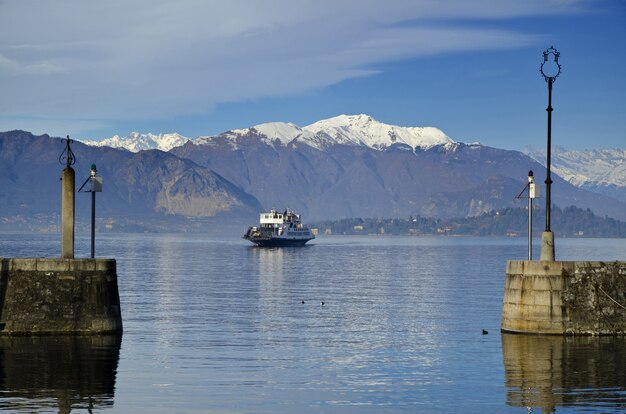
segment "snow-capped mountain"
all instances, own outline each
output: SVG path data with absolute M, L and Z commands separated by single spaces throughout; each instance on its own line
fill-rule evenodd
M 213 136 L 202 136 L 192 141 L 199 145 L 213 145 L 226 139 L 232 147 L 237 148 L 238 141 L 249 139 L 260 140 L 269 145 L 278 145 L 285 146 L 293 142 L 302 143 L 318 149 L 322 149 L 337 144 L 356 146 L 363 146 L 378 150 L 383 150 L 393 145 L 405 145 L 411 148 L 424 150 L 440 145 L 452 145 L 457 144 L 436 127 L 403 127 L 382 123 L 367 115 L 360 115 L 343 115 L 319 121 L 304 127 L 300 127 L 292 123 L 278 122 L 266 123 L 243 129 L 235 129 Z M 82 141 L 86 144 L 94 146 L 106 146 L 125 149 L 132 152 L 151 149 L 158 149 L 166 151 L 185 144 L 192 139 L 176 134 L 143 134 L 134 132 L 124 137 L 117 135 L 101 141 Z
M 318 149 L 322 149 L 336 144 L 355 146 L 363 146 L 378 150 L 382 150 L 397 144 L 406 145 L 413 149 L 428 149 L 438 145 L 452 145 L 457 144 L 437 128 L 429 127 L 403 127 L 385 124 L 374 119 L 369 115 L 343 115 L 319 121 L 304 127 L 300 127 L 292 123 L 274 122 L 257 125 L 250 128 L 232 130 L 218 135 L 201 137 L 193 142 L 198 145 L 214 145 L 219 141 L 227 139 L 232 147 L 236 147 L 240 140 L 251 139 L 260 140 L 266 144 L 286 146 L 291 143 L 302 143 Z
M 441 130 L 431 127 L 403 127 L 385 124 L 374 119 L 370 116 L 362 114 L 353 116 L 343 115 L 319 121 L 305 127 L 305 130 L 315 135 L 324 134 L 332 138 L 332 141 L 338 144 L 361 145 L 376 149 L 383 149 L 395 144 L 405 144 L 412 148 L 428 149 L 438 145 L 454 144 L 454 141 L 444 134 Z
M 270 122 L 243 129 L 235 129 L 213 136 L 201 136 L 192 142 L 197 145 L 204 145 L 213 146 L 220 142 L 225 141 L 234 149 L 238 148 L 238 144 L 247 140 L 252 140 L 259 141 L 271 146 L 276 145 L 285 146 L 297 139 L 305 142 L 314 141 L 313 135 L 294 124 L 281 122 Z
M 144 134 L 136 132 L 132 132 L 127 136 L 122 137 L 118 135 L 99 141 L 84 140 L 83 142 L 88 145 L 101 147 L 105 146 L 124 149 L 135 153 L 143 150 L 156 149 L 164 151 L 168 151 L 175 147 L 183 145 L 191 139 L 176 133 L 155 135 L 150 133 Z
M 578 151 L 569 150 L 556 146 L 551 153 L 551 163 L 552 171 L 576 186 L 580 187 L 592 185 L 599 186 L 609 186 L 626 187 L 626 149 L 605 149 Z M 532 148 L 526 148 L 524 152 L 545 166 L 546 160 L 545 150 L 539 150 Z
M 109 184 L 103 196 L 107 198 L 100 211 L 114 217 L 139 217 L 139 224 L 150 217 L 158 221 L 166 215 L 205 218 L 223 214 L 241 214 L 254 216 L 264 209 L 290 207 L 312 220 L 358 217 L 458 217 L 473 216 L 499 209 L 524 205 L 516 196 L 525 184 L 528 170 L 541 171 L 542 165 L 521 152 L 461 143 L 447 144 L 411 151 L 411 145 L 420 145 L 422 141 L 410 141 L 406 138 L 387 147 L 392 140 L 357 140 L 350 130 L 348 145 L 336 145 L 332 130 L 315 132 L 289 124 L 273 123 L 218 135 L 209 139 L 210 145 L 199 145 L 193 140 L 167 151 L 132 151 L 94 148 L 77 142 L 73 147 L 76 157 L 96 164 Z M 0 203 L 0 216 L 34 214 L 50 210 L 49 201 L 61 196 L 49 180 L 38 180 L 36 189 L 28 181 L 31 176 L 53 176 L 59 167 L 55 157 L 50 157 L 50 148 L 64 149 L 61 139 L 33 135 L 24 131 L 10 131 L 0 134 L 0 169 L 0 186 L 12 197 L 9 203 Z M 553 174 L 553 203 L 561 208 L 574 205 L 603 216 L 626 220 L 626 196 L 626 187 L 579 188 Z M 319 149 L 305 142 L 319 144 Z
M 456 143 L 435 128 L 404 128 L 385 125 L 363 115 L 337 117 L 304 127 L 282 123 L 269 123 L 194 140 L 173 149 L 170 153 L 210 169 L 254 197 L 265 207 L 290 206 L 312 220 L 333 217 L 406 217 L 417 214 L 424 217 L 458 217 L 473 216 L 502 208 L 519 206 L 520 200 L 514 198 L 526 182 L 528 169 L 540 171 L 541 165 L 519 151 L 499 149 L 477 144 Z M 597 214 L 626 219 L 626 205 L 612 198 L 580 189 L 554 175 L 553 198 L 556 205 L 562 207 L 573 205 L 594 210 Z

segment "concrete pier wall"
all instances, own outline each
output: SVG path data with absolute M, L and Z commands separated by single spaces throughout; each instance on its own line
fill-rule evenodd
M 54 259 L 32 258 L 0 258 L 0 335 L 74 335 L 117 334 L 122 332 L 122 323 L 116 269 L 116 261 L 112 259 Z
M 544 261 L 510 260 L 507 264 L 501 327 L 504 332 L 548 334 L 581 334 L 585 335 L 626 334 L 626 262 Z

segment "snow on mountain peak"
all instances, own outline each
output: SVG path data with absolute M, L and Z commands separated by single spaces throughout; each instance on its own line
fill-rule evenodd
M 210 136 L 200 137 L 195 143 L 201 145 L 214 145 L 217 138 L 226 138 L 234 150 L 238 147 L 237 142 L 241 139 L 245 139 L 249 138 L 256 139 L 260 139 L 267 144 L 274 146 L 277 140 L 279 145 L 285 146 L 294 140 L 311 134 L 292 123 L 276 122 L 270 122 L 261 124 L 248 128 L 238 129 L 234 129 L 215 136 Z
M 576 186 L 592 185 L 626 187 L 626 150 L 617 148 L 613 149 L 601 149 L 577 151 L 573 150 L 568 150 L 559 146 L 554 146 L 551 156 L 551 167 L 552 171 Z M 543 165 L 547 162 L 545 150 L 526 147 L 523 152 Z
M 302 128 L 292 123 L 278 122 L 263 123 L 249 128 L 231 130 L 215 136 L 202 136 L 192 142 L 198 145 L 215 145 L 224 138 L 233 148 L 237 148 L 240 139 L 259 139 L 269 145 L 278 145 L 285 146 L 294 141 L 319 149 L 338 144 L 364 146 L 380 150 L 395 144 L 404 144 L 414 149 L 418 148 L 425 149 L 440 145 L 449 148 L 457 144 L 436 127 L 403 127 L 385 124 L 376 120 L 369 115 L 362 114 L 358 115 L 342 115 L 319 121 Z M 125 137 L 116 136 L 100 141 L 84 141 L 87 145 L 121 148 L 134 152 L 151 149 L 170 150 L 191 140 L 178 134 L 143 134 L 134 132 Z
M 132 152 L 138 152 L 143 150 L 158 149 L 164 151 L 168 151 L 175 147 L 183 145 L 191 139 L 176 133 L 155 135 L 150 133 L 144 134 L 137 132 L 132 132 L 124 137 L 117 135 L 100 141 L 86 140 L 82 142 L 88 145 L 101 147 L 105 146 L 125 149 Z
M 287 144 L 303 134 L 304 132 L 301 128 L 292 123 L 276 122 L 269 123 L 265 123 L 252 127 L 261 134 L 273 141 L 278 139 L 283 145 Z
M 359 115 L 342 115 L 317 122 L 302 128 L 315 134 L 324 133 L 334 139 L 336 143 L 352 145 L 361 145 L 373 148 L 380 149 L 396 144 L 405 144 L 413 148 L 427 149 L 439 145 L 454 144 L 453 140 L 446 136 L 441 130 L 431 127 L 403 127 L 385 124 L 374 119 L 370 116 L 363 114 Z

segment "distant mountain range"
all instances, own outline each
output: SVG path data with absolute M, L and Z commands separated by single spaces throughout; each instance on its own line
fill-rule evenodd
M 570 151 L 556 145 L 551 154 L 551 167 L 554 172 L 575 186 L 611 196 L 626 203 L 626 149 L 603 149 L 580 151 Z M 528 147 L 524 152 L 532 158 L 545 165 L 546 161 L 546 155 L 545 150 L 539 150 Z
M 272 145 L 276 143 L 285 145 L 295 141 L 303 143 L 319 149 L 338 144 L 364 146 L 376 149 L 383 149 L 395 144 L 424 149 L 439 145 L 455 143 L 439 129 L 431 127 L 402 127 L 384 124 L 375 120 L 367 115 L 349 116 L 345 114 L 340 116 L 320 121 L 302 128 L 292 123 L 274 122 L 257 125 L 250 128 L 230 130 L 218 136 L 229 136 L 234 143 L 239 137 L 248 136 L 255 136 L 264 143 Z M 193 140 L 176 133 L 164 134 L 158 134 L 133 132 L 127 136 L 122 137 L 118 135 L 99 141 L 85 140 L 81 141 L 88 145 L 100 147 L 104 146 L 123 149 L 133 152 L 152 149 L 167 151 Z M 195 139 L 195 143 L 200 144 L 210 142 L 216 137 L 213 136 L 201 136 Z
M 103 147 L 107 147 L 125 149 L 131 152 L 137 152 L 145 150 L 156 149 L 163 151 L 168 151 L 173 148 L 184 144 L 191 139 L 175 133 L 169 134 L 160 134 L 156 135 L 149 133 L 145 134 L 133 132 L 127 136 L 123 137 L 117 135 L 100 141 L 86 140 L 82 142 L 90 146 Z
M 303 127 L 277 122 L 228 131 L 214 136 L 202 136 L 192 140 L 177 134 L 132 134 L 127 137 L 116 136 L 99 143 L 75 143 L 77 181 L 81 171 L 88 175 L 90 162 L 95 162 L 104 179 L 105 189 L 99 199 L 99 217 L 143 223 L 174 219 L 186 221 L 214 217 L 244 217 L 256 220 L 256 213 L 263 209 L 289 207 L 303 214 L 305 221 L 359 217 L 407 217 L 416 215 L 442 218 L 475 216 L 497 209 L 523 206 L 526 202 L 515 198 L 526 183 L 528 170 L 534 170 L 538 182 L 544 169 L 537 161 L 523 153 L 455 141 L 437 128 L 403 127 L 384 124 L 366 115 L 341 115 Z M 0 197 L 0 217 L 24 217 L 60 209 L 60 189 L 57 180 L 62 168 L 56 160 L 63 148 L 60 140 L 46 136 L 37 137 L 22 131 L 0 132 L 0 182 L 4 191 Z M 553 202 L 562 207 L 572 205 L 590 209 L 599 215 L 626 220 L 626 204 L 606 194 L 598 194 L 576 186 L 554 175 Z M 618 190 L 626 187 L 626 182 L 610 182 Z
M 229 131 L 215 136 L 201 137 L 171 150 L 173 154 L 209 168 L 256 197 L 266 207 L 288 206 L 302 212 L 312 219 L 352 217 L 406 217 L 415 213 L 425 217 L 462 217 L 481 214 L 498 208 L 519 206 L 521 201 L 514 198 L 525 184 L 528 171 L 533 169 L 539 178 L 542 166 L 522 153 L 455 141 L 436 128 L 406 128 L 383 124 L 366 115 L 349 116 L 343 115 L 300 128 L 292 124 L 276 123 L 264 124 L 249 128 Z M 599 214 L 626 219 L 626 205 L 614 199 L 582 190 L 556 177 L 553 187 L 553 201 L 562 206 L 576 205 L 583 208 L 591 208 Z
M 454 141 L 437 128 L 427 127 L 414 127 L 410 128 L 388 125 L 376 121 L 368 115 L 360 115 L 354 116 L 342 115 L 337 117 L 319 121 L 313 124 L 301 128 L 291 123 L 272 122 L 245 129 L 232 130 L 219 135 L 229 136 L 235 141 L 238 136 L 255 135 L 264 142 L 269 143 L 277 141 L 284 145 L 294 140 L 304 143 L 319 149 L 329 145 L 340 144 L 366 146 L 376 150 L 403 144 L 413 148 L 427 149 L 439 145 L 454 145 Z M 626 149 L 602 149 L 575 151 L 556 146 L 552 152 L 552 164 L 553 172 L 572 184 L 578 187 L 626 201 Z M 167 151 L 192 141 L 198 144 L 212 141 L 216 137 L 202 136 L 192 139 L 176 133 L 155 135 L 150 133 L 145 134 L 135 132 L 123 137 L 118 135 L 99 141 L 82 141 L 88 145 L 121 148 L 134 152 L 151 149 Z M 523 152 L 545 167 L 546 159 L 545 149 L 527 147 Z
M 262 207 L 256 199 L 214 172 L 190 161 L 165 152 L 152 150 L 133 153 L 128 151 L 106 147 L 92 147 L 75 141 L 72 148 L 76 158 L 76 190 L 88 178 L 91 164 L 96 163 L 99 175 L 103 177 L 103 192 L 97 195 L 97 213 L 101 225 L 116 228 L 122 225 L 141 229 L 144 222 L 181 217 L 193 219 L 226 215 L 246 215 L 252 218 Z M 0 224 L 7 228 L 30 229 L 53 229 L 57 227 L 61 204 L 60 179 L 63 166 L 59 162 L 59 156 L 65 147 L 61 139 L 46 136 L 37 136 L 21 131 L 0 132 Z M 87 220 L 91 198 L 84 194 L 76 194 L 77 220 Z

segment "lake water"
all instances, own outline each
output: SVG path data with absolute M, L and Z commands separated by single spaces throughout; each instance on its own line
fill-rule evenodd
M 98 235 L 96 256 L 117 258 L 124 335 L 119 338 L 0 338 L 0 409 L 7 412 L 212 413 L 510 413 L 567 412 L 617 413 L 626 411 L 626 338 L 572 338 L 500 334 L 500 323 L 506 259 L 525 259 L 527 251 L 525 238 L 485 238 L 346 236 L 320 237 L 303 248 L 258 249 L 236 236 L 160 235 Z M 626 260 L 626 239 L 556 239 L 556 253 L 559 260 Z M 0 235 L 0 257 L 57 257 L 60 253 L 60 236 Z M 77 237 L 77 257 L 88 257 L 89 239 Z

